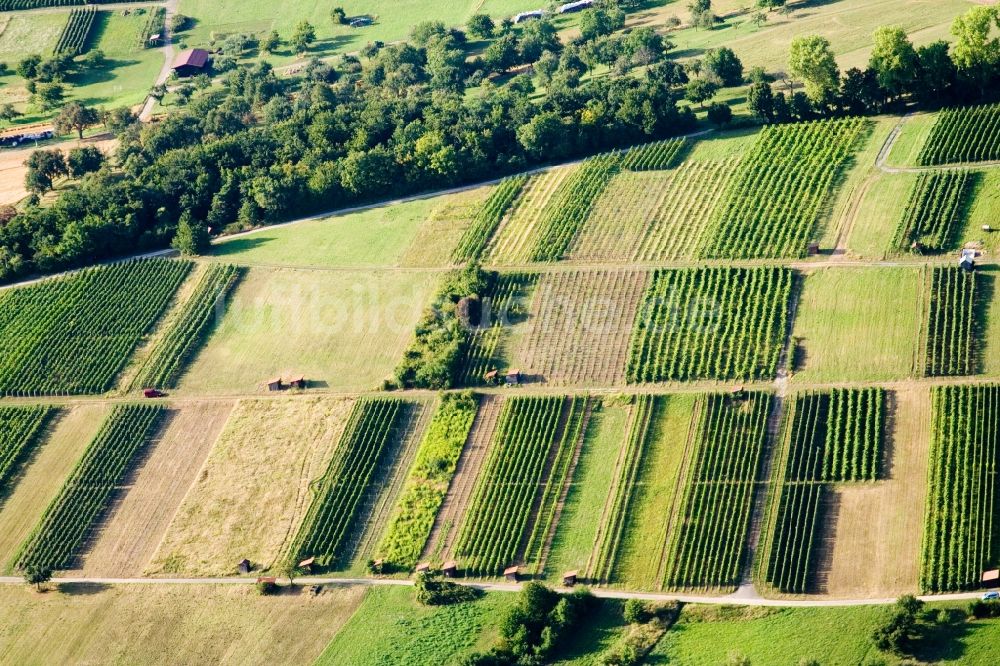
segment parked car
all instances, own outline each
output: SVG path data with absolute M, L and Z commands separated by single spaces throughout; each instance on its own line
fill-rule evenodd
M 992 600 L 996 600 L 1000 599 L 1000 591 L 990 591 L 983 594 L 981 598 L 984 601 Z

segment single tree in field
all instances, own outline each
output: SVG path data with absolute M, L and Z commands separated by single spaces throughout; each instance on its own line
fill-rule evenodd
M 743 64 L 733 51 L 728 46 L 710 50 L 705 54 L 703 61 L 704 68 L 725 86 L 733 86 L 740 85 L 743 80 Z
M 83 133 L 86 128 L 99 122 L 100 118 L 96 110 L 74 101 L 69 103 L 64 106 L 54 120 L 54 128 L 61 134 L 76 130 L 79 139 L 83 139 Z
M 758 11 L 753 14 L 751 18 L 751 22 L 759 29 L 767 22 L 767 14 L 763 12 Z
M 795 38 L 791 44 L 789 58 L 789 70 L 795 76 L 804 81 L 806 93 L 812 102 L 818 106 L 827 104 L 839 87 L 839 72 L 830 43 L 826 38 L 816 35 Z
M 295 563 L 290 561 L 285 564 L 281 567 L 280 573 L 289 579 L 289 583 L 290 587 L 294 587 L 295 583 L 295 578 L 301 574 L 302 570 Z
M 37 591 L 41 591 L 43 584 L 50 581 L 52 577 L 52 570 L 46 567 L 31 564 L 27 566 L 24 571 L 24 579 L 27 584 L 34 585 Z
M 348 24 L 347 16 L 345 10 L 341 7 L 334 7 L 331 11 L 331 19 L 334 24 L 341 25 Z
M 70 149 L 67 159 L 67 164 L 70 175 L 75 178 L 79 178 L 88 173 L 98 171 L 105 162 L 105 155 L 95 146 L 84 146 Z
M 732 120 L 732 111 L 729 105 L 723 102 L 714 102 L 707 108 L 707 117 L 709 121 L 716 125 L 720 129 Z
M 466 25 L 469 34 L 478 39 L 488 39 L 493 37 L 496 27 L 494 22 L 490 16 L 486 14 L 474 14 L 468 21 Z
M 6 103 L 0 106 L 0 120 L 6 121 L 10 121 L 22 115 L 11 103 Z
M 261 42 L 260 46 L 263 51 L 267 53 L 273 53 L 280 47 L 281 41 L 279 34 L 276 30 L 272 30 Z
M 176 233 L 171 243 L 172 247 L 183 255 L 187 256 L 204 255 L 211 246 L 211 239 L 208 231 L 203 224 L 193 219 L 189 212 L 185 211 L 180 217 Z
M 697 104 L 704 109 L 704 102 L 708 101 L 715 95 L 719 88 L 718 84 L 705 79 L 695 79 L 688 82 L 685 88 L 685 98 L 691 102 Z
M 771 122 L 774 117 L 774 101 L 773 92 L 770 84 L 767 80 L 761 79 L 755 79 L 750 87 L 747 95 L 748 103 L 748 108 L 753 115 L 764 122 Z
M 57 149 L 52 150 L 37 150 L 33 152 L 25 163 L 28 169 L 25 179 L 25 186 L 30 192 L 40 195 L 51 189 L 55 178 L 59 176 L 68 175 L 68 168 L 63 153 Z
M 42 110 L 47 111 L 57 108 L 63 103 L 65 92 L 63 85 L 59 83 L 43 83 L 36 86 L 33 97 L 36 103 L 40 106 Z
M 952 59 L 962 77 L 978 88 L 978 92 L 985 92 L 1000 63 L 1000 36 L 996 36 L 997 32 L 994 28 L 1000 28 L 1000 6 L 978 6 L 972 8 L 965 14 L 956 18 L 950 31 L 956 38 L 952 53 Z
M 694 27 L 704 29 L 710 29 L 714 27 L 715 17 L 711 10 L 711 0 L 694 0 L 688 6 L 691 16 L 691 22 Z
M 763 8 L 769 9 L 769 10 L 781 7 L 786 4 L 786 0 L 757 0 L 757 6 Z
M 316 39 L 315 29 L 307 20 L 301 20 L 297 26 L 290 41 L 290 43 L 296 53 L 302 54 L 308 51 L 309 47 Z

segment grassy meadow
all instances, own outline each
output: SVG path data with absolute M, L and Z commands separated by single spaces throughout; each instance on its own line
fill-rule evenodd
M 922 304 L 925 300 L 921 268 L 823 268 L 809 273 L 804 281 L 792 334 L 797 346 L 793 382 L 884 381 L 912 377 L 923 365 L 923 359 L 919 357 L 920 328 L 923 320 Z

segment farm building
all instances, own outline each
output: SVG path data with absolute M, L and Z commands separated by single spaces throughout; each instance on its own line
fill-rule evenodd
M 285 387 L 283 380 L 280 378 L 274 378 L 265 382 L 266 386 L 269 391 L 282 391 Z
M 574 586 L 577 582 L 579 573 L 578 570 L 572 570 L 564 573 L 562 577 L 563 585 L 569 587 Z
M 504 570 L 503 575 L 506 580 L 513 582 L 517 582 L 519 579 L 519 566 L 511 566 Z
M 195 75 L 203 72 L 207 69 L 209 53 L 203 49 L 189 49 L 178 54 L 176 57 L 172 66 L 172 70 L 180 77 L 185 77 Z
M 556 13 L 561 14 L 574 13 L 592 7 L 594 4 L 595 0 L 578 0 L 576 1 L 563 4 L 556 9 Z
M 959 266 L 964 269 L 970 271 L 974 270 L 975 266 L 975 261 L 977 254 L 974 249 L 963 249 L 959 261 Z
M 452 578 L 457 575 L 457 564 L 455 560 L 451 560 L 446 562 L 442 565 L 442 572 L 445 577 Z
M 526 11 L 515 15 L 513 18 L 513 23 L 518 24 L 531 20 L 538 20 L 543 18 L 545 14 L 545 10 L 539 9 L 537 10 Z
M 516 385 L 520 383 L 521 377 L 521 371 L 518 369 L 512 369 L 508 370 L 505 376 L 505 381 L 507 385 Z
M 303 560 L 298 563 L 298 568 L 302 569 L 308 573 L 312 573 L 312 568 L 315 562 L 315 557 L 310 557 L 304 560 Z
M 291 379 L 287 382 L 289 387 L 295 389 L 305 389 L 307 385 L 306 379 L 302 376 L 298 376 Z
M 429 572 L 430 568 L 430 564 L 426 562 L 417 564 L 415 569 L 415 573 Z
M 237 568 L 238 573 L 243 574 L 248 574 L 252 569 L 251 562 L 247 559 L 243 559 L 238 563 Z

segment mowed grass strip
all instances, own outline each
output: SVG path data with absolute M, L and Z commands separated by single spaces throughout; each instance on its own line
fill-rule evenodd
M 782 268 L 713 268 L 656 270 L 636 319 L 626 373 L 629 383 L 639 383 L 699 379 L 764 379 L 774 375 L 787 326 L 793 283 L 793 271 Z
M 932 432 L 929 481 L 930 489 L 926 506 L 920 586 L 925 592 L 946 592 L 979 587 L 981 573 L 995 564 L 999 555 L 996 520 L 997 485 L 995 472 L 1000 456 L 1000 385 L 979 386 L 942 386 L 932 388 Z
M 806 276 L 799 299 L 793 330 L 793 382 L 881 381 L 906 378 L 922 373 L 923 361 L 919 353 L 920 329 L 926 316 L 922 311 L 925 296 L 921 268 L 835 268 L 813 271 Z
M 155 259 L 130 261 L 0 292 L 0 395 L 15 396 L 97 393 L 109 390 L 142 339 L 160 318 L 173 295 L 191 268 L 190 262 Z
M 664 585 L 671 589 L 733 589 L 739 584 L 760 462 L 767 438 L 767 420 L 772 396 L 766 393 L 751 392 L 744 397 L 709 395 L 705 400 L 680 510 L 679 528 L 670 536 Z
M 724 200 L 704 237 L 701 254 L 705 258 L 777 258 L 805 256 L 808 244 L 826 210 L 835 183 L 871 125 L 869 121 L 858 118 L 839 119 L 765 127 L 750 151 L 745 154 L 729 184 Z
M 35 529 L 22 546 L 11 565 L 21 570 L 31 567 L 54 569 L 68 569 L 88 534 L 107 512 L 114 494 L 134 464 L 137 454 L 145 447 L 156 432 L 165 411 L 157 405 L 118 405 L 113 408 L 102 428 L 64 484 L 59 494 L 48 507 Z

